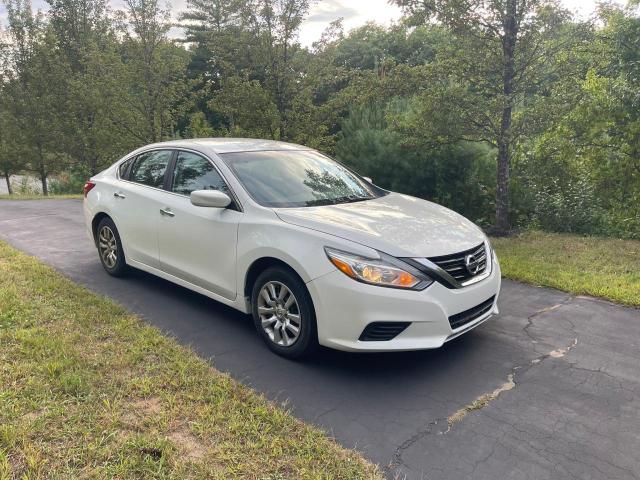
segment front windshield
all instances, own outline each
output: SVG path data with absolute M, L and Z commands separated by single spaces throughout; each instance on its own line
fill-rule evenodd
M 255 201 L 264 206 L 271 207 L 297 207 L 338 204 L 372 199 L 384 195 L 384 191 L 370 184 L 338 163 L 314 151 L 297 150 L 295 151 L 259 151 L 221 154 L 221 157 L 234 172 L 241 183 Z

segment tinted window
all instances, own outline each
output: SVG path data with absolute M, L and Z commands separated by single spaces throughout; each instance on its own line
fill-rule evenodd
M 120 178 L 125 180 L 128 179 L 127 173 L 128 171 L 129 166 L 130 166 L 134 159 L 130 159 L 125 161 L 126 162 L 121 163 L 118 169 L 118 173 Z
M 340 164 L 317 152 L 300 150 L 302 151 L 266 151 L 231 153 L 220 155 L 232 169 L 249 194 L 261 205 L 271 207 L 291 207 L 327 205 L 367 200 L 384 195 L 384 191 L 372 185 Z
M 129 180 L 156 188 L 163 188 L 164 177 L 167 166 L 171 158 L 172 151 L 165 150 L 153 151 L 139 155 L 133 165 L 129 176 Z
M 175 165 L 172 191 L 179 194 L 188 195 L 193 191 L 198 190 L 218 190 L 227 192 L 227 188 L 223 180 L 214 167 L 208 160 L 196 154 L 185 152 L 179 152 Z

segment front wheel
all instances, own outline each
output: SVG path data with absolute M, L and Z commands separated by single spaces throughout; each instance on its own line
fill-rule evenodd
M 270 349 L 281 356 L 294 359 L 309 355 L 317 348 L 316 320 L 310 296 L 303 282 L 293 273 L 285 268 L 268 268 L 260 274 L 254 285 L 252 293 L 252 311 L 255 325 L 258 332 Z

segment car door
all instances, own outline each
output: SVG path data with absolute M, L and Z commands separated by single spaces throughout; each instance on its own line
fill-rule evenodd
M 165 185 L 165 175 L 175 151 L 166 149 L 146 152 L 137 156 L 126 171 L 120 172 L 120 179 L 117 183 L 113 195 L 113 215 L 128 259 L 155 268 L 159 268 L 158 240 L 157 231 L 159 218 L 164 198 L 167 194 L 163 189 Z
M 190 201 L 190 193 L 195 190 L 214 189 L 230 194 L 226 183 L 213 163 L 202 155 L 187 151 L 178 151 L 168 184 L 171 194 L 167 194 L 163 207 L 164 212 L 158 222 L 159 255 L 162 270 L 183 280 L 229 299 L 236 299 L 236 252 L 238 227 L 242 214 L 234 203 L 227 208 L 214 208 L 193 206 Z

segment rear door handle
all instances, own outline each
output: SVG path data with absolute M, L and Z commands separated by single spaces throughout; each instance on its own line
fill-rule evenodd
M 163 215 L 170 216 L 168 217 L 173 217 L 176 215 L 168 208 L 163 208 L 165 209 L 160 209 L 160 213 Z
M 112 195 L 117 198 L 125 199 L 126 197 L 125 195 L 119 192 L 116 192 Z

